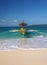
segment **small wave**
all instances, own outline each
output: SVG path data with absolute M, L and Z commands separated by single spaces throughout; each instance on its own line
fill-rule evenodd
M 14 49 L 11 48 L 10 50 L 10 48 L 0 49 L 0 51 L 9 51 L 20 50 L 34 50 L 32 51 L 37 50 L 42 50 L 47 49 L 47 48 L 21 48 L 17 47 Z
M 44 38 L 44 35 L 39 35 L 37 36 L 33 36 L 33 38 Z
M 45 33 L 37 31 L 37 33 L 45 35 L 43 34 Z
M 26 38 L 14 39 L 1 40 L 0 41 L 0 50 L 14 50 L 19 49 L 28 50 L 32 50 L 44 48 L 47 48 L 47 37 L 45 37 L 42 35 L 38 36 L 36 36 L 32 38 Z M 2 41 L 2 42 L 1 43 L 1 41 Z M 30 42 L 30 43 L 29 44 L 29 42 Z

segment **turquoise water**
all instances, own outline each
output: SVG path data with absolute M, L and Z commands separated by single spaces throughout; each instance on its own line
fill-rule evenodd
M 6 39 L 10 38 L 14 38 L 12 39 L 17 38 L 31 38 L 36 36 L 40 36 L 43 35 L 44 37 L 47 36 L 47 25 L 38 26 L 40 25 L 36 26 L 29 26 L 25 27 L 27 28 L 27 33 L 24 35 L 21 34 L 21 32 L 8 32 L 11 30 L 20 30 L 21 27 L 0 27 L 0 39 L 3 39 L 8 38 Z M 38 30 L 36 31 L 32 31 L 34 32 L 29 31 L 28 33 L 28 30 Z
M 24 49 L 37 48 L 47 48 L 47 25 L 35 25 L 31 26 L 26 26 L 25 28 L 27 29 L 27 33 L 24 35 L 22 35 L 20 31 L 18 32 L 13 32 L 10 30 L 20 30 L 21 27 L 0 27 L 0 50 L 10 50 L 11 48 L 11 50 L 15 49 L 19 48 L 17 49 L 22 48 L 23 49 L 24 47 Z M 29 30 L 33 30 L 34 31 L 29 31 Z M 10 31 L 11 31 L 11 32 L 10 33 Z

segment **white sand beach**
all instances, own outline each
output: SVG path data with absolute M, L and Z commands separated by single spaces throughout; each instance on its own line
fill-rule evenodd
M 44 44 L 43 42 L 41 42 L 42 39 L 41 40 L 39 39 L 40 42 L 38 43 L 38 40 L 34 39 L 33 40 L 31 38 L 30 39 L 29 38 L 28 39 L 26 38 L 26 39 L 23 38 L 23 39 L 4 39 L 4 40 L 2 40 L 0 39 L 0 65 L 47 65 L 47 48 L 45 48 L 45 46 L 47 47 L 45 42 L 45 45 Z M 36 48 L 36 47 L 39 47 L 39 48 Z M 45 41 L 47 41 L 45 40 Z M 38 44 L 37 43 L 38 43 Z M 29 47 L 28 46 L 29 46 Z
M 13 50 L 9 51 L 0 51 L 0 65 L 47 65 L 47 49 L 45 48 L 46 49 L 34 50 L 14 50 L 12 51 Z

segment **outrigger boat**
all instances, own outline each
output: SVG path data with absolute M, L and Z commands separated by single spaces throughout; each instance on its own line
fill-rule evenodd
M 20 24 L 19 24 L 21 27 L 20 32 L 24 35 L 28 32 L 39 32 L 36 30 L 28 30 L 24 27 L 28 25 L 24 22 L 24 19 L 23 22 Z
M 28 24 L 24 23 L 24 21 L 20 24 L 19 24 L 21 27 L 20 31 L 24 36 L 26 34 L 27 30 L 27 29 L 24 27 Z
M 24 35 L 28 32 L 39 32 L 36 30 L 28 30 L 24 27 L 28 25 L 24 22 L 24 19 L 23 22 L 18 25 L 21 26 L 20 30 L 11 30 L 8 32 L 22 32 L 20 33 Z

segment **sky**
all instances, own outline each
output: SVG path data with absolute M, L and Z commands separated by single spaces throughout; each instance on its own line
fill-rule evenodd
M 22 22 L 24 20 L 28 25 L 39 24 L 47 24 L 47 0 L 0 0 L 0 26 L 15 26 Z

